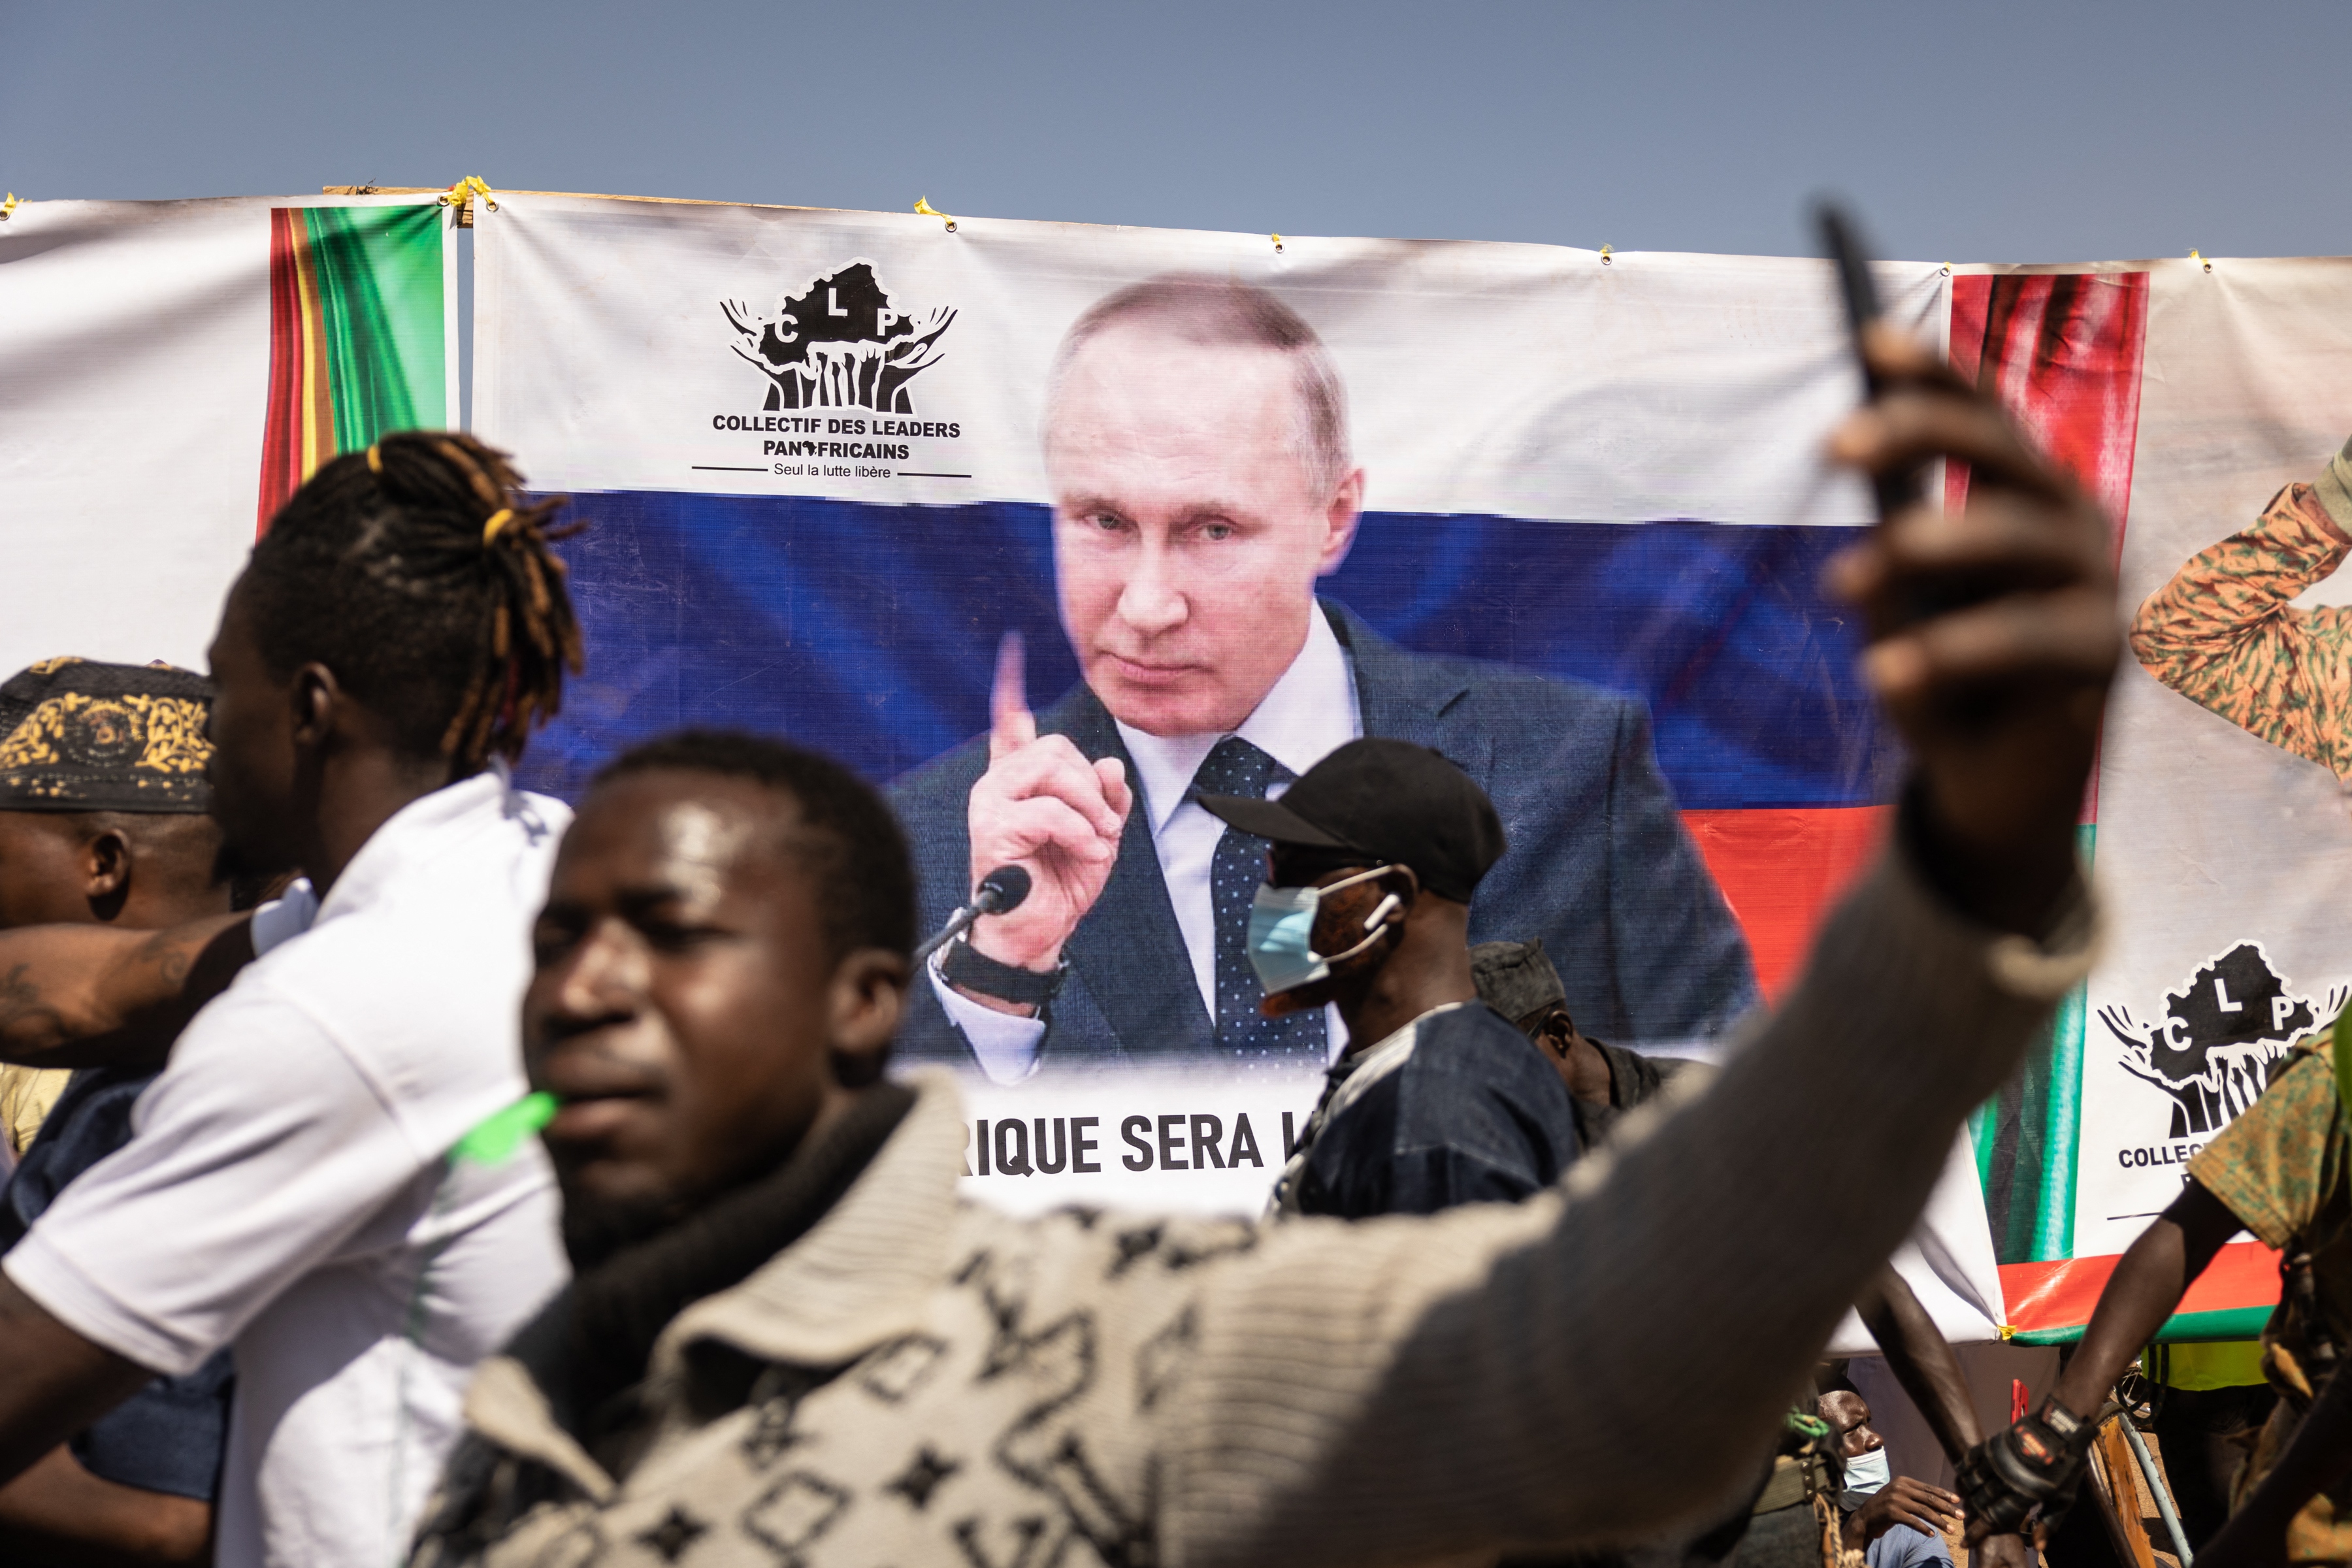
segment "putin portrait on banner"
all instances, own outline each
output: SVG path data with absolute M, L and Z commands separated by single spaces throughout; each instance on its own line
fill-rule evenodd
M 1442 752 L 1485 788 L 1503 815 L 1508 847 L 1472 903 L 1472 941 L 1540 939 L 1558 963 L 1579 1028 L 1624 1044 L 1672 1044 L 1718 1035 L 1757 995 L 1739 930 L 1685 832 L 1656 761 L 1640 700 L 1494 663 L 1404 650 L 1314 589 L 1344 561 L 1357 529 L 1365 480 L 1350 452 L 1343 390 L 1322 342 L 1297 313 L 1262 289 L 1222 279 L 1172 275 L 1116 291 L 1077 320 L 1054 362 L 1044 430 L 1059 611 L 1084 682 L 1042 713 L 1029 712 L 1017 644 L 1000 654 L 991 732 L 897 781 L 891 795 L 917 851 L 927 922 L 943 921 L 990 869 L 1018 864 L 1034 880 L 1026 900 L 940 952 L 911 994 L 905 1055 L 977 1068 L 999 1084 L 1070 1067 L 1188 1063 L 1244 1071 L 1319 1069 L 1332 1047 L 1323 1012 L 1265 1018 L 1244 939 L 1265 845 L 1208 815 L 1194 795 L 1276 795 L 1330 752 L 1361 734 L 1414 741 Z

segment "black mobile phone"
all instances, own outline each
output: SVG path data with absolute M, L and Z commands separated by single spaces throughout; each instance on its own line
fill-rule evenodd
M 1883 389 L 1860 347 L 1863 327 L 1878 319 L 1880 309 L 1867 253 L 1852 218 L 1836 203 L 1822 202 L 1815 214 L 1824 252 L 1837 272 L 1848 325 L 1868 398 L 1875 398 Z M 1924 494 L 1923 472 L 1916 467 L 1877 476 L 1873 484 L 1878 515 L 1882 522 L 1896 511 L 1918 502 Z

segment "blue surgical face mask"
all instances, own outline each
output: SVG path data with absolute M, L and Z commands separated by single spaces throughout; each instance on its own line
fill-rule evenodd
M 1857 1509 L 1872 1495 L 1884 1489 L 1891 1481 L 1891 1470 L 1885 1449 L 1882 1447 L 1860 1455 L 1843 1457 L 1841 1460 L 1843 1488 L 1841 1502 L 1848 1512 Z
M 1315 952 L 1311 943 L 1321 897 L 1395 869 L 1383 865 L 1324 887 L 1279 888 L 1262 884 L 1252 905 L 1247 940 L 1248 957 L 1265 990 L 1271 995 L 1328 979 L 1331 965 L 1352 957 L 1368 948 L 1386 928 L 1384 922 L 1401 901 L 1391 893 L 1364 921 L 1366 936 L 1343 952 L 1327 956 Z

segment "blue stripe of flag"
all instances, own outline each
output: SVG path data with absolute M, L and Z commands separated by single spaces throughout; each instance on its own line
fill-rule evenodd
M 1042 708 L 1077 679 L 1053 600 L 1049 509 L 1009 502 L 930 508 L 795 499 L 612 491 L 581 498 L 576 510 L 592 526 L 563 546 L 588 646 L 588 670 L 521 770 L 531 786 L 574 797 L 596 765 L 624 746 L 679 724 L 736 726 L 784 734 L 830 752 L 877 781 L 895 775 L 985 729 L 993 647 L 1006 628 L 1027 635 L 1032 700 Z M 1901 766 L 1896 742 L 1874 712 L 1853 667 L 1858 640 L 1852 615 L 1820 594 L 1822 566 L 1856 531 L 1670 521 L 1626 525 L 1402 513 L 1367 513 L 1349 560 L 1323 589 L 1406 647 L 1496 659 L 1640 694 L 1651 705 L 1661 763 L 1684 807 L 1845 805 L 1889 800 Z

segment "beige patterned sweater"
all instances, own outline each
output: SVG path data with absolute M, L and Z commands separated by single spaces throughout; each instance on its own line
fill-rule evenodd
M 2130 645 L 2138 662 L 2166 685 L 2276 746 L 2327 766 L 2341 779 L 2352 779 L 2352 613 L 2341 608 L 2298 609 L 2289 601 L 2337 570 L 2347 553 L 2347 538 L 2314 486 L 2294 483 L 2279 492 L 2252 525 L 2197 554 L 2140 607 L 2130 630 Z
M 949 1081 L 922 1077 L 917 1103 L 832 1211 L 740 1285 L 687 1307 L 656 1342 L 633 1465 L 610 1474 L 553 1422 L 531 1366 L 510 1355 L 486 1363 L 467 1402 L 468 1426 L 417 1549 L 418 1564 L 604 1568 L 759 1564 L 990 1568 L 1338 1568 L 1491 1559 L 1497 1552 L 1650 1535 L 1736 1500 L 1825 1336 L 1917 1215 L 1965 1112 L 2004 1079 L 2058 995 L 2087 968 L 2086 919 L 2045 954 L 1962 922 L 1890 860 L 1832 919 L 1805 981 L 1706 1089 L 1629 1117 L 1612 1147 L 1530 1202 L 1353 1224 L 1316 1218 L 1274 1226 L 1096 1212 L 1014 1219 L 958 1194 L 964 1127 Z M 1793 1137 L 1833 1097 L 1849 1132 L 1835 1162 Z

